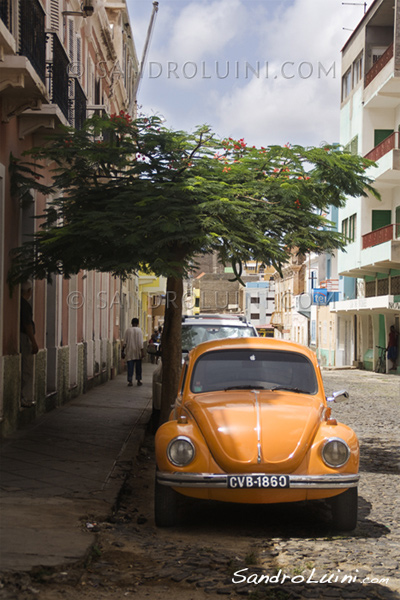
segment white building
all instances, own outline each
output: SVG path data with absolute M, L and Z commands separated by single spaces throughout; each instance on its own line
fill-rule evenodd
M 379 346 L 387 346 L 389 326 L 394 325 L 399 329 L 400 311 L 400 152 L 399 147 L 400 105 L 400 7 L 399 0 L 375 0 L 342 50 L 341 142 L 353 153 L 357 153 L 376 161 L 377 166 L 370 169 L 370 176 L 375 179 L 375 186 L 381 195 L 381 202 L 370 195 L 365 198 L 351 198 L 339 213 L 339 227 L 349 240 L 346 251 L 338 254 L 338 271 L 341 276 L 353 278 L 344 282 L 344 301 L 337 302 L 333 309 L 338 317 L 338 342 L 343 351 L 339 363 L 360 364 L 372 370 L 376 362 Z

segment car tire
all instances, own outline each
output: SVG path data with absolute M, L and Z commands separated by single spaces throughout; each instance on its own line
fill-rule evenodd
M 150 418 L 148 426 L 148 430 L 150 434 L 155 435 L 160 424 L 160 410 L 152 409 L 152 414 Z
M 332 524 L 335 530 L 342 531 L 349 531 L 354 530 L 357 524 L 358 502 L 358 493 L 357 486 L 353 488 L 350 488 L 344 492 L 330 499 L 329 501 L 332 513 Z
M 156 479 L 155 484 L 154 506 L 155 516 L 155 523 L 157 527 L 173 527 L 178 525 L 180 521 L 180 516 L 179 505 L 180 495 L 170 487 L 159 484 Z

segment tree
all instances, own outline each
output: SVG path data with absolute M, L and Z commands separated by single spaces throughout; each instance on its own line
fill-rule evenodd
M 13 283 L 32 277 L 42 279 L 58 273 L 68 277 L 82 269 L 93 269 L 124 277 L 139 270 L 167 276 L 167 301 L 163 339 L 163 377 L 162 419 L 166 418 L 177 389 L 181 360 L 181 324 L 183 281 L 198 254 L 217 252 L 224 264 L 231 263 L 239 279 L 243 260 L 254 259 L 279 271 L 294 249 L 301 254 L 330 251 L 344 246 L 345 241 L 326 218 L 329 206 L 343 206 L 346 196 L 366 195 L 366 190 L 376 194 L 364 170 L 372 163 L 361 157 L 345 153 L 337 146 L 305 148 L 297 146 L 248 147 L 244 140 L 220 139 L 206 126 L 198 128 L 193 134 L 167 129 L 157 117 L 142 117 L 132 122 L 128 115 L 123 112 L 108 118 L 91 117 L 80 131 L 66 128 L 61 135 L 54 136 L 47 146 L 29 151 L 34 163 L 21 163 L 12 158 L 14 194 L 25 198 L 30 187 L 45 191 L 50 198 L 39 229 L 32 239 L 15 250 L 9 280 Z M 46 188 L 40 181 L 41 160 L 54 163 L 52 183 Z

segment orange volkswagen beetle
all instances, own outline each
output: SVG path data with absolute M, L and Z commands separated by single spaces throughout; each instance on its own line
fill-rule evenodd
M 183 367 L 178 395 L 170 419 L 159 428 L 156 435 L 155 521 L 159 527 L 175 526 L 179 522 L 178 495 L 226 502 L 268 504 L 320 499 L 327 499 L 331 506 L 333 527 L 342 531 L 355 529 L 357 519 L 357 497 L 359 450 L 358 438 L 352 429 L 332 418 L 328 402 L 348 398 L 347 392 L 341 391 L 326 399 L 321 375 L 315 354 L 306 347 L 294 343 L 268 338 L 219 339 L 201 344 L 190 352 Z

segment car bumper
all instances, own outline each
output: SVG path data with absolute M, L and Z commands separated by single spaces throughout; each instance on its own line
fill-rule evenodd
M 177 488 L 228 488 L 228 476 L 224 474 L 192 473 L 168 472 L 157 471 L 157 482 L 160 484 Z M 289 475 L 289 489 L 345 489 L 357 486 L 360 476 L 357 474 L 326 474 L 324 475 Z M 263 473 L 249 474 L 229 474 L 241 477 L 244 475 L 264 475 Z

